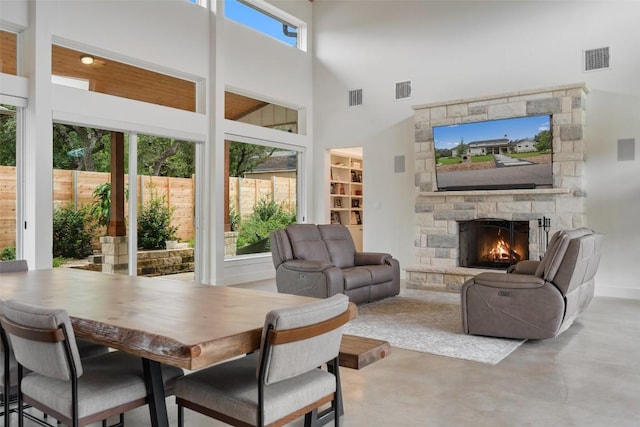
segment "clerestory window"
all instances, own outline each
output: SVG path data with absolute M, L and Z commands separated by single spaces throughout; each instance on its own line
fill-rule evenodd
M 271 37 L 281 41 L 291 46 L 296 47 L 302 50 L 306 50 L 303 35 L 306 25 L 294 17 L 276 8 L 272 5 L 262 0 L 225 0 L 225 17 L 235 21 Z

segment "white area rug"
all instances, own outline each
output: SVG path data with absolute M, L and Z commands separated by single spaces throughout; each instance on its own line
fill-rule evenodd
M 480 362 L 495 365 L 517 348 L 525 340 L 517 340 L 483 337 L 467 335 L 462 332 L 460 301 L 460 294 L 412 289 L 402 289 L 400 295 L 375 302 L 358 306 L 358 317 L 347 324 L 343 333 L 388 341 L 393 347 Z

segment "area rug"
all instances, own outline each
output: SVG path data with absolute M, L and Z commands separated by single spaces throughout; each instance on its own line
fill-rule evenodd
M 346 325 L 345 334 L 360 336 L 388 341 L 394 347 L 496 365 L 525 341 L 473 336 L 462 333 L 460 294 L 414 289 L 402 289 L 400 295 L 375 302 L 358 306 L 358 316 Z

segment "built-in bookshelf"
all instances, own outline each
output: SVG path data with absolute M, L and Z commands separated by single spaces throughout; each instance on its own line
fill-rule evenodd
M 363 169 L 362 158 L 333 153 L 330 157 L 330 219 L 331 223 L 339 223 L 349 227 L 353 237 L 357 248 L 360 250 L 362 243 L 363 205 Z

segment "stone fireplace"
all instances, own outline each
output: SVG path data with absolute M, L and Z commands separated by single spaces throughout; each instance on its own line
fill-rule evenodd
M 528 251 L 529 245 L 529 221 L 514 221 L 499 219 L 475 219 L 475 220 L 459 222 L 459 265 L 463 267 L 501 269 L 505 269 L 521 260 L 529 259 Z
M 481 219 L 516 221 L 522 226 L 528 224 L 527 252 L 520 257 L 537 260 L 543 255 L 537 221 L 543 217 L 550 220 L 550 233 L 560 229 L 574 228 L 586 225 L 584 172 L 585 164 L 585 144 L 583 138 L 585 122 L 585 103 L 588 91 L 583 83 L 535 90 L 530 90 L 484 97 L 415 106 L 415 238 L 414 242 L 416 263 L 405 268 L 408 286 L 438 290 L 457 291 L 465 280 L 484 270 L 462 266 L 460 240 L 460 223 Z M 438 191 L 432 126 L 449 125 L 532 115 L 551 114 L 553 177 L 553 188 L 456 191 Z

